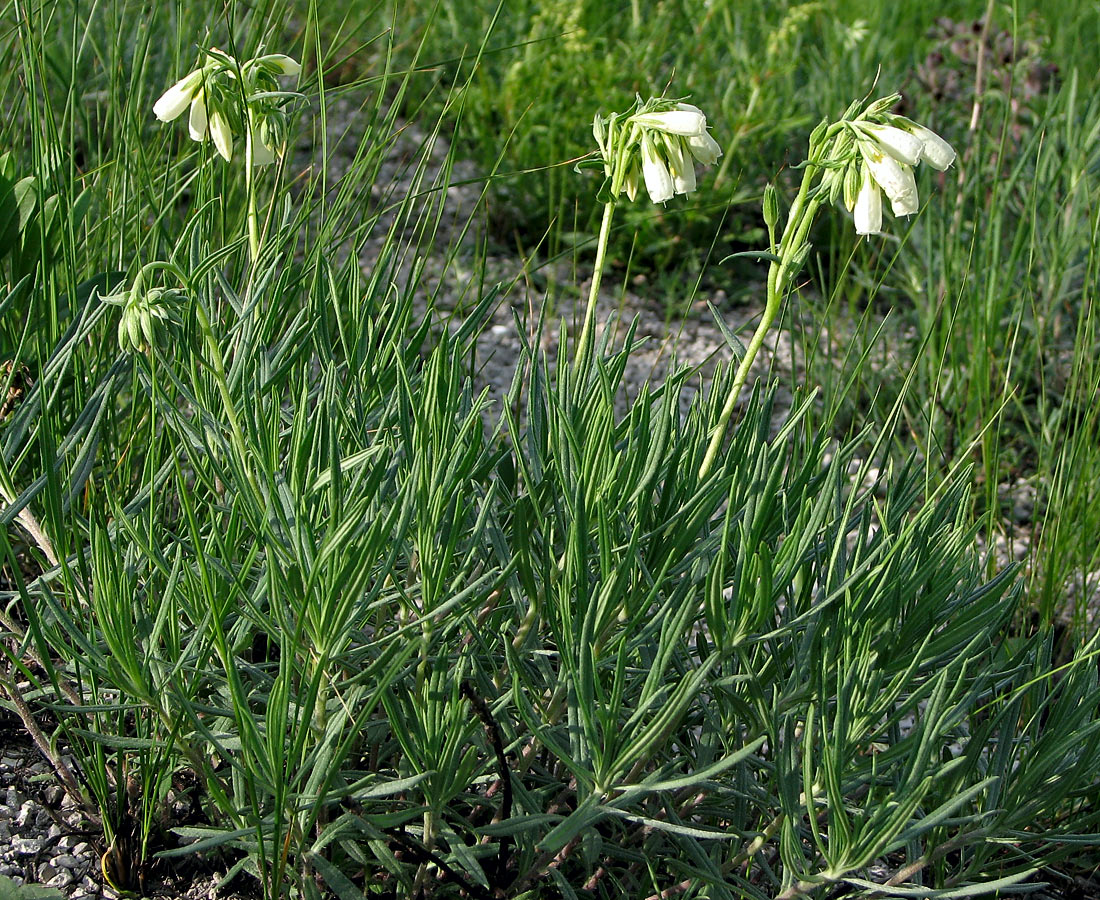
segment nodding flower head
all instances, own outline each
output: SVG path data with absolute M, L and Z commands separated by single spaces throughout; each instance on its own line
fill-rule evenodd
M 608 117 L 596 115 L 593 126 L 593 133 L 600 150 L 604 171 L 614 193 L 624 193 L 633 201 L 643 181 L 652 203 L 664 203 L 675 195 L 693 192 L 697 186 L 695 161 L 712 166 L 722 154 L 721 147 L 708 133 L 706 116 L 697 106 L 655 97 L 644 103 L 638 98 L 633 111 Z
M 193 141 L 200 142 L 210 139 L 219 155 L 228 162 L 233 160 L 235 141 L 246 138 L 246 145 L 252 149 L 252 165 L 265 165 L 275 161 L 282 153 L 285 146 L 285 117 L 280 107 L 286 102 L 284 98 L 270 96 L 281 92 L 277 77 L 298 75 L 301 70 L 299 62 L 284 54 L 267 54 L 255 57 L 240 66 L 234 58 L 215 48 L 207 52 L 207 62 L 171 86 L 154 105 L 154 114 L 163 122 L 173 121 L 189 107 L 188 132 Z
M 174 311 L 180 302 L 183 295 L 179 290 L 156 287 L 146 288 L 143 269 L 135 277 L 130 287 L 100 297 L 105 302 L 122 307 L 117 334 L 118 345 L 124 353 L 148 352 L 157 342 L 158 331 L 162 323 L 178 320 Z
M 897 94 L 874 102 L 856 116 L 857 107 L 853 106 L 842 122 L 832 127 L 841 129 L 833 140 L 832 151 L 823 162 L 828 170 L 823 182 L 835 199 L 843 188 L 845 206 L 852 212 L 858 235 L 881 232 L 881 194 L 885 193 L 894 216 L 908 216 L 918 211 L 919 201 L 914 169 L 924 162 L 942 172 L 957 158 L 954 149 L 938 135 L 908 119 L 889 113 L 889 108 L 900 98 Z

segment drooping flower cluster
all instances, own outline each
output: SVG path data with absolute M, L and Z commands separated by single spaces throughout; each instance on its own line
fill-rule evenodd
M 823 180 L 823 187 L 829 189 L 834 200 L 842 189 L 845 207 L 852 213 L 857 233 L 864 236 L 882 231 L 882 194 L 889 200 L 894 216 L 908 216 L 918 211 L 919 203 L 914 170 L 922 161 L 943 172 L 955 161 L 955 150 L 937 134 L 906 118 L 888 113 L 887 109 L 900 99 L 896 94 L 871 103 L 864 112 L 853 118 L 846 116 L 841 123 L 844 127 L 836 136 L 827 164 L 833 167 Z
M 598 114 L 594 117 L 593 134 L 599 146 L 612 197 L 624 192 L 633 202 L 643 182 L 652 202 L 663 203 L 678 194 L 690 193 L 696 189 L 695 161 L 712 166 L 722 154 L 721 147 L 708 132 L 706 117 L 700 109 L 690 104 L 653 97 L 643 104 L 639 98 L 632 112 L 604 117 Z
M 292 76 L 300 73 L 300 64 L 285 54 L 264 54 L 240 64 L 232 57 L 215 48 L 207 51 L 208 61 L 171 86 L 153 106 L 154 115 L 163 122 L 171 122 L 189 109 L 188 128 L 191 138 L 198 142 L 211 138 L 218 153 L 227 161 L 233 159 L 235 136 L 244 136 L 254 166 L 272 164 L 286 149 L 286 120 L 282 107 L 286 94 L 281 92 L 276 76 Z
M 125 353 L 146 352 L 156 344 L 158 331 L 163 323 L 177 321 L 174 310 L 184 298 L 181 290 L 156 287 L 146 287 L 146 274 L 143 268 L 137 274 L 129 287 L 123 287 L 111 294 L 100 296 L 103 301 L 122 308 L 117 335 L 119 347 Z

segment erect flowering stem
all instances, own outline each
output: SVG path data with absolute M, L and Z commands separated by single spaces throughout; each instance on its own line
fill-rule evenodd
M 586 310 L 574 360 L 574 375 L 584 371 L 588 364 L 588 355 L 591 351 L 594 327 L 594 316 L 605 263 L 606 253 L 616 202 L 612 199 L 605 203 L 597 245 L 597 251 Z
M 259 255 L 260 245 L 255 178 L 253 172 L 253 165 L 254 153 L 252 129 L 246 126 L 246 156 L 245 161 L 248 210 L 247 214 L 250 257 L 251 262 L 255 264 Z
M 769 266 L 765 309 L 735 373 L 734 381 L 715 427 L 699 472 L 699 479 L 705 479 L 710 473 L 726 436 L 728 425 L 740 393 L 747 379 L 749 371 L 780 308 L 789 282 L 802 266 L 808 247 L 807 241 L 809 230 L 824 198 L 817 194 L 811 195 L 811 185 L 820 167 L 811 163 L 806 165 L 800 189 L 792 205 L 776 254 Z
M 249 461 L 243 434 L 229 388 L 223 358 L 209 319 L 201 303 L 195 300 L 196 317 L 206 343 L 215 380 L 224 405 L 229 422 L 231 439 L 251 486 L 259 497 L 259 491 Z

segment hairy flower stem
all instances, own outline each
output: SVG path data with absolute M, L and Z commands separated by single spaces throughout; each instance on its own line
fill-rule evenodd
M 597 245 L 597 252 L 586 310 L 573 364 L 574 378 L 587 369 L 593 338 L 595 310 L 606 260 L 606 252 L 616 201 L 610 200 L 605 205 Z
M 699 471 L 699 479 L 709 477 L 726 436 L 729 422 L 738 397 L 747 379 L 749 371 L 780 308 L 789 282 L 804 262 L 809 230 L 822 202 L 821 198 L 810 195 L 811 184 L 817 174 L 818 166 L 810 164 L 805 167 L 802 183 L 791 209 L 778 247 L 777 258 L 770 263 L 767 284 L 766 304 L 760 321 L 736 370 L 734 381 L 712 434 L 711 439 Z

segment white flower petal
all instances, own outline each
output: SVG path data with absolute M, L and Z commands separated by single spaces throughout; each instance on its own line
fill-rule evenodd
M 278 74 L 290 76 L 297 75 L 301 72 L 301 65 L 292 58 L 284 54 L 271 54 L 261 57 L 259 61 L 265 64 L 270 68 L 277 70 Z
M 209 118 L 209 130 L 218 153 L 228 162 L 232 160 L 233 144 L 233 136 L 227 121 L 219 111 L 215 110 Z
M 945 170 L 955 162 L 956 152 L 952 146 L 937 134 L 919 125 L 913 124 L 911 128 L 913 135 L 921 141 L 922 147 L 921 158 L 931 166 L 941 171 Z
M 672 198 L 675 193 L 672 177 L 665 163 L 658 155 L 651 139 L 647 135 L 643 140 L 641 149 L 642 161 L 642 172 L 647 190 L 653 203 L 663 203 Z
M 676 173 L 673 177 L 673 183 L 676 194 L 687 194 L 696 190 L 697 186 L 697 181 L 693 163 L 689 161 L 683 172 Z
M 853 212 L 854 223 L 857 234 L 864 235 L 876 234 L 882 231 L 882 197 L 879 187 L 874 181 L 867 167 L 863 167 L 863 173 L 862 184 L 854 205 Z
M 700 134 L 686 137 L 686 142 L 691 154 L 701 163 L 705 165 L 714 165 L 722 154 L 722 148 L 718 143 L 708 132 L 704 131 Z
M 859 146 L 866 166 L 873 178 L 893 204 L 901 203 L 905 206 L 912 205 L 915 211 L 917 193 L 913 169 L 865 142 L 860 142 Z
M 640 114 L 632 117 L 632 121 L 642 127 L 669 134 L 684 136 L 700 135 L 706 130 L 706 118 L 702 113 L 693 109 L 678 109 Z
M 174 120 L 187 109 L 202 81 L 202 70 L 195 70 L 171 86 L 155 103 L 153 109 L 155 115 L 161 122 L 168 122 Z
M 669 170 L 672 177 L 675 194 L 686 194 L 695 190 L 697 185 L 694 167 L 694 160 L 690 153 L 686 152 L 682 144 L 682 140 L 674 137 L 665 136 L 665 143 L 668 152 Z
M 896 216 L 907 216 L 917 213 L 919 206 L 919 202 L 915 189 L 911 194 L 907 194 L 891 199 L 891 207 L 892 213 Z
M 921 158 L 922 150 L 922 143 L 920 139 L 907 131 L 891 126 L 872 123 L 859 123 L 862 131 L 871 136 L 881 149 L 898 161 L 911 166 L 917 165 Z
M 202 142 L 208 135 L 208 118 L 205 101 L 202 92 L 197 92 L 192 100 L 188 124 L 189 133 L 192 140 Z

